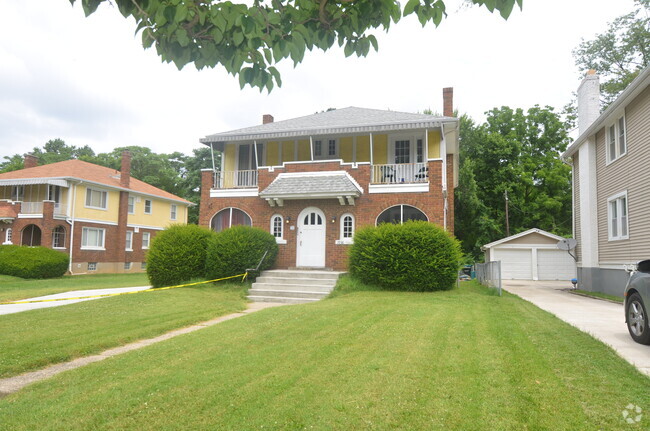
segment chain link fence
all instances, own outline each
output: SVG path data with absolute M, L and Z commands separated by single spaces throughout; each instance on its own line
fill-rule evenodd
M 499 297 L 501 294 L 501 261 L 491 261 L 486 263 L 476 263 L 475 266 L 476 272 L 476 276 L 479 282 L 484 285 L 489 287 L 497 289 Z

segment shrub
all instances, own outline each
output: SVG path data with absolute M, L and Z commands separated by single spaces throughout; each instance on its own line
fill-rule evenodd
M 153 239 L 147 257 L 147 274 L 153 287 L 169 286 L 182 283 L 198 277 L 204 277 L 205 259 L 208 239 L 216 235 L 212 230 L 194 225 L 187 225 L 175 224 L 158 233 Z
M 64 253 L 44 247 L 31 247 L 15 245 L 0 246 L 0 274 L 14 276 L 24 278 L 31 278 L 38 279 L 60 277 L 64 275 L 68 269 L 69 263 L 69 256 Z
M 206 278 L 215 279 L 243 273 L 248 269 L 256 267 L 267 249 L 269 252 L 260 267 L 260 271 L 272 267 L 277 257 L 278 247 L 275 239 L 270 233 L 258 228 L 242 226 L 235 226 L 218 233 L 209 241 L 206 260 Z
M 358 230 L 354 237 L 354 243 L 350 250 L 350 273 L 365 283 L 373 283 L 390 290 L 421 291 L 448 290 L 453 288 L 457 277 L 460 260 L 462 256 L 459 243 L 454 237 L 436 225 L 422 221 L 409 221 L 402 225 L 390 224 L 382 224 L 377 227 L 367 227 Z

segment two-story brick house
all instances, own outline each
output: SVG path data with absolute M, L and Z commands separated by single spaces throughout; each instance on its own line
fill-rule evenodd
M 562 156 L 571 160 L 573 168 L 573 195 L 574 237 L 577 241 L 578 277 L 580 288 L 622 296 L 628 277 L 624 267 L 650 258 L 650 176 L 647 171 L 650 164 L 650 68 L 646 68 L 604 112 L 600 113 L 599 97 L 600 93 L 598 76 L 591 70 L 583 80 L 578 91 L 578 118 L 580 135 Z
M 70 255 L 70 273 L 110 273 L 143 271 L 146 266 L 146 252 L 155 234 L 171 223 L 187 223 L 187 208 L 193 203 L 131 177 L 130 153 L 126 150 L 122 156 L 121 170 L 119 171 L 78 160 L 71 160 L 39 166 L 35 157 L 26 155 L 24 169 L 0 174 L 0 244 L 9 244 L 50 247 Z
M 453 190 L 457 184 L 458 148 L 458 119 L 453 118 L 453 89 L 443 89 L 444 115 L 438 116 L 349 107 L 274 123 L 272 115 L 264 115 L 262 125 L 210 135 L 200 141 L 221 154 L 220 165 L 202 171 L 200 223 L 217 231 L 239 224 L 256 226 L 269 231 L 279 243 L 278 268 L 304 267 L 343 270 L 347 268 L 347 252 L 355 230 L 359 227 L 384 222 L 401 222 L 412 219 L 431 221 L 453 233 Z

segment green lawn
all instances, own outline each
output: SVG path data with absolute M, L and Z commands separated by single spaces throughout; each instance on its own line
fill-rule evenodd
M 572 291 L 580 294 L 597 298 L 604 299 L 621 303 L 624 303 L 624 298 L 613 295 L 606 294 L 598 292 L 586 291 L 586 290 L 577 289 Z
M 598 341 L 513 295 L 494 296 L 471 281 L 453 291 L 434 293 L 355 292 L 348 284 L 338 296 L 312 304 L 269 309 L 57 376 L 0 400 L 0 428 L 13 430 L 86 429 L 133 430 L 527 430 L 614 430 L 647 429 L 650 422 L 647 414 L 635 428 L 622 421 L 621 411 L 632 402 L 650 413 L 650 380 Z
M 146 286 L 150 284 L 147 277 L 146 273 L 138 273 L 136 274 L 106 274 L 67 276 L 51 279 L 36 280 L 0 275 L 0 302 L 11 301 L 59 293 L 69 291 L 121 287 Z
M 119 296 L 67 305 L 0 316 L 0 377 L 5 377 L 97 352 L 139 339 L 150 338 L 168 331 L 241 310 L 246 308 L 245 292 L 248 285 L 239 283 L 221 283 Z

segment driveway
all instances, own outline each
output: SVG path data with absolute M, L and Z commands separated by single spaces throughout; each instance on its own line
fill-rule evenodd
M 112 288 L 106 289 L 82 290 L 78 290 L 32 298 L 21 300 L 24 301 L 33 301 L 47 299 L 72 298 L 128 292 L 145 290 L 151 288 L 151 286 L 140 286 L 138 287 Z M 74 299 L 49 302 L 42 302 L 23 304 L 14 304 L 0 305 L 0 315 L 11 314 L 30 310 L 60 306 L 69 304 L 101 298 L 88 298 L 86 299 Z
M 650 346 L 641 345 L 633 341 L 628 332 L 625 321 L 623 305 L 601 300 L 575 295 L 562 290 L 571 287 L 571 282 L 514 280 L 503 280 L 502 285 L 503 289 L 528 301 L 598 339 L 611 347 L 622 357 L 635 366 L 646 375 L 650 376 Z

